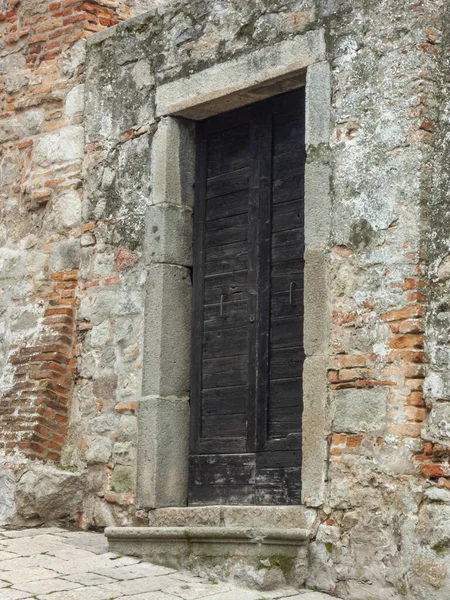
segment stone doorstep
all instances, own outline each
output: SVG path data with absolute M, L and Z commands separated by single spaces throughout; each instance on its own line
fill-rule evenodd
M 234 527 L 114 527 L 108 527 L 104 532 L 110 544 L 120 540 L 149 541 L 186 541 L 190 543 L 209 543 L 212 539 L 215 543 L 270 544 L 278 544 L 298 546 L 307 544 L 311 534 L 307 529 L 293 528 L 256 528 Z
M 150 510 L 148 525 L 152 527 L 196 527 L 200 526 L 227 527 L 274 528 L 287 529 L 296 528 L 313 530 L 316 517 L 316 511 L 302 506 L 251 506 L 229 505 L 209 505 L 193 507 L 173 507 Z
M 310 533 L 309 529 L 295 528 L 234 527 L 201 526 L 197 527 L 127 527 L 123 528 L 111 527 L 104 530 L 108 540 L 110 551 L 121 554 L 138 556 L 153 563 L 179 569 L 184 568 L 211 579 L 230 580 L 242 585 L 259 589 L 274 589 L 288 585 L 302 586 L 305 581 L 308 563 L 307 550 Z

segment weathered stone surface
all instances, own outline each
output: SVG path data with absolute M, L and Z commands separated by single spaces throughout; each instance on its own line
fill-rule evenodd
M 135 488 L 135 471 L 134 467 L 130 467 L 118 465 L 114 469 L 112 475 L 112 489 L 116 492 L 120 493 L 133 491 Z
M 303 455 L 302 472 L 303 487 L 302 492 L 302 501 L 308 506 L 318 506 L 323 502 L 324 486 L 324 467 L 326 459 L 326 446 L 325 439 L 316 433 L 326 429 L 326 414 L 327 392 L 324 376 L 327 366 L 327 358 L 322 356 L 312 356 L 306 358 L 304 366 L 303 393 L 304 410 L 303 415 L 303 428 L 302 451 Z
M 418 525 L 418 530 L 420 537 L 432 547 L 440 548 L 444 548 L 450 545 L 450 506 L 445 504 L 429 504 L 423 507 Z
M 427 433 L 430 438 L 437 440 L 450 440 L 450 404 L 446 402 L 436 402 L 431 410 L 429 422 L 427 428 Z
M 71 240 L 69 241 L 61 242 L 53 247 L 51 257 L 50 256 L 51 267 L 53 271 L 60 271 L 76 269 L 79 267 L 80 261 L 80 245 L 78 240 Z
M 64 231 L 79 225 L 81 221 L 81 201 L 80 194 L 74 190 L 70 190 L 60 195 L 55 203 L 53 216 L 55 220 L 56 227 Z
M 81 473 L 59 470 L 52 466 L 35 464 L 29 466 L 27 471 L 21 477 L 16 488 L 15 498 L 18 515 L 25 520 L 29 519 L 47 521 L 75 516 L 81 507 L 84 494 L 85 477 Z
M 88 449 L 86 453 L 86 459 L 89 464 L 104 464 L 108 463 L 111 456 L 112 448 L 112 444 L 111 440 L 107 437 L 100 437 L 93 440 Z
M 148 208 L 146 219 L 146 245 L 145 252 L 147 261 L 154 263 L 166 263 L 184 266 L 192 266 L 192 211 L 188 208 L 165 204 L 159 204 Z
M 0 469 L 0 525 L 6 524 L 15 511 L 15 501 L 14 496 L 15 482 L 15 478 L 10 470 Z
M 262 82 L 282 76 L 287 72 L 295 71 L 295 65 L 299 71 L 323 58 L 325 49 L 322 30 L 316 30 L 308 33 L 305 37 L 301 36 L 291 40 L 269 47 L 260 50 L 251 55 L 232 61 L 225 65 L 218 65 L 210 67 L 207 75 L 195 73 L 186 78 L 159 86 L 156 95 L 157 115 L 178 114 L 193 118 L 201 118 L 223 111 L 224 107 L 224 99 L 232 93 L 248 88 Z M 216 104 L 212 105 L 212 100 L 219 100 Z M 202 114 L 202 102 L 206 105 Z
M 306 96 L 306 129 L 305 134 L 307 147 L 319 146 L 321 144 L 328 144 L 330 139 L 331 120 L 330 99 L 331 93 L 330 68 L 328 62 L 322 61 L 310 66 L 307 71 Z
M 170 265 L 161 264 L 152 266 L 148 269 L 147 282 L 146 311 L 146 323 L 143 374 L 143 395 L 176 396 L 181 397 L 189 393 L 190 363 L 191 290 L 190 273 L 186 268 Z
M 140 128 L 151 123 L 153 118 L 154 77 L 149 60 L 136 61 L 139 56 L 133 57 L 135 64 L 130 68 L 129 64 L 123 64 L 118 52 L 113 52 L 113 60 L 108 60 L 102 50 L 98 51 L 95 46 L 90 52 L 87 67 L 88 77 L 96 79 L 96 86 L 88 86 L 86 96 L 87 136 L 89 142 L 103 139 L 118 140 L 122 132 Z M 133 47 L 129 47 L 128 52 L 133 55 Z
M 303 506 L 222 506 L 216 505 L 214 506 L 160 508 L 155 510 L 150 510 L 148 515 L 150 527 L 197 527 L 201 526 L 216 527 L 220 526 L 231 527 L 244 527 L 255 528 L 259 527 L 272 528 L 296 528 L 312 530 L 316 519 L 316 512 Z
M 87 33 L 132 15 L 126 1 L 94 9 L 87 19 L 62 24 L 45 2 L 28 1 L 10 5 L 1 26 L 0 69 L 5 88 L 0 169 L 0 415 L 14 415 L 13 428 L 0 433 L 0 453 L 29 430 L 36 393 L 25 406 L 26 390 L 13 399 L 12 386 L 31 381 L 42 365 L 28 359 L 34 349 L 53 346 L 66 351 L 73 342 L 74 352 L 63 378 L 76 389 L 69 392 L 70 423 L 61 424 L 64 466 L 89 470 L 89 483 L 78 518 L 84 527 L 134 522 L 134 477 L 137 411 L 143 375 L 146 394 L 187 396 L 189 391 L 189 269 L 172 288 L 162 275 L 144 314 L 148 259 L 145 252 L 147 209 L 153 204 L 193 205 L 193 122 L 157 113 L 161 99 L 197 118 L 303 83 L 306 76 L 308 150 L 305 189 L 306 246 L 305 324 L 303 501 L 317 509 L 308 584 L 352 600 L 441 600 L 450 596 L 448 545 L 437 515 L 447 517 L 449 361 L 448 192 L 450 188 L 447 53 L 450 41 L 444 1 L 399 3 L 391 0 L 368 4 L 360 0 L 269 0 L 262 2 L 158 2 L 149 13 L 85 40 Z M 186 243 L 184 227 L 179 227 L 157 260 L 172 259 Z M 114 372 L 118 378 L 114 393 L 94 394 L 94 384 Z M 280 67 L 297 74 L 289 81 L 283 77 L 270 88 L 244 89 L 280 74 Z M 3 460 L 27 475 L 27 461 L 15 451 Z M 111 455 L 107 447 L 87 456 L 97 438 L 113 440 Z M 64 316 L 53 330 L 48 323 L 58 318 L 45 311 L 56 306 Z M 76 304 L 76 327 L 71 327 L 71 303 Z M 84 117 L 82 85 L 88 96 Z M 88 65 L 83 65 L 86 44 L 89 48 Z M 54 392 L 47 386 L 44 393 L 47 402 Z M 113 485 L 108 475 L 119 466 Z M 18 367 L 17 349 L 25 359 Z M 371 400 L 384 393 L 380 403 Z
M 152 168 L 151 172 L 152 184 L 152 191 L 151 196 L 153 204 L 165 203 L 174 204 L 194 205 L 195 153 L 195 127 L 188 121 L 168 117 L 160 120 L 152 144 Z
M 306 246 L 320 245 L 324 246 L 329 242 L 331 218 L 330 168 L 326 165 L 314 162 L 306 165 L 305 170 L 305 242 Z
M 387 405 L 387 396 L 385 390 L 341 390 L 335 393 L 336 399 L 336 406 L 333 427 L 334 431 L 339 432 L 356 433 L 374 431 L 382 431 L 385 425 Z
M 149 396 L 141 399 L 139 406 L 138 471 L 140 475 L 138 482 L 137 495 L 140 506 L 155 508 L 167 506 L 184 506 L 187 502 L 189 426 L 189 402 L 187 398 Z
M 327 260 L 325 255 L 321 249 L 315 248 L 310 248 L 305 250 L 305 272 L 304 276 L 305 280 L 304 299 L 305 313 L 309 315 L 304 324 L 304 342 L 305 354 L 308 356 L 319 355 L 325 355 L 328 349 L 329 315 L 330 311 L 327 284 Z
M 206 575 L 211 578 L 218 577 L 244 583 L 247 587 L 269 590 L 288 584 L 293 584 L 298 587 L 303 584 L 307 567 L 307 557 L 306 546 L 309 536 L 309 530 L 276 528 L 221 527 L 201 527 L 170 527 L 166 528 L 150 527 L 110 528 L 105 531 L 111 550 L 145 558 L 154 563 L 174 568 L 187 567 L 194 570 L 196 574 Z
M 82 126 L 78 125 L 66 127 L 54 133 L 50 133 L 45 136 L 40 137 L 34 149 L 33 159 L 36 164 L 41 167 L 46 167 L 56 163 L 68 163 L 83 159 L 84 153 L 84 130 Z

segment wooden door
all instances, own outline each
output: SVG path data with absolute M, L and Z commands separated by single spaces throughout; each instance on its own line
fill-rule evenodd
M 304 174 L 305 154 L 304 131 L 304 88 L 198 123 L 197 162 L 194 234 L 194 304 L 192 358 L 190 482 L 189 504 L 298 504 L 301 500 L 301 443 L 303 332 Z

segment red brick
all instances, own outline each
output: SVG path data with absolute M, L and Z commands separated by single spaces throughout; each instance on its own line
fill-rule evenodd
M 359 447 L 364 439 L 364 435 L 360 434 L 361 435 L 352 435 L 347 437 L 346 445 L 349 447 Z
M 448 475 L 447 471 L 448 470 L 441 465 L 437 464 L 420 464 L 420 470 L 426 477 L 430 478 L 434 478 L 443 477 Z
M 404 410 L 406 416 L 409 421 L 420 422 L 424 421 L 427 415 L 427 409 L 415 406 L 406 406 Z
M 399 333 L 403 334 L 410 333 L 414 334 L 417 333 L 423 333 L 424 329 L 423 328 L 423 321 L 420 319 L 413 319 L 407 320 L 399 323 Z
M 366 355 L 336 355 L 330 357 L 330 366 L 334 368 L 339 368 L 364 367 L 366 364 Z
M 415 348 L 423 348 L 424 342 L 424 338 L 423 334 L 411 334 L 404 335 L 397 335 L 393 336 L 389 342 L 389 346 L 394 349 Z
M 393 433 L 403 436 L 408 437 L 419 437 L 421 433 L 422 427 L 422 423 L 404 423 L 400 424 L 392 424 L 390 427 Z
M 422 306 L 417 304 L 413 304 L 402 309 L 393 310 L 382 314 L 383 321 L 387 322 L 400 320 L 404 320 L 416 317 L 420 317 L 423 316 L 424 310 Z
M 421 407 L 425 406 L 425 404 L 423 398 L 423 393 L 420 391 L 413 391 L 407 396 L 406 401 L 408 405 Z

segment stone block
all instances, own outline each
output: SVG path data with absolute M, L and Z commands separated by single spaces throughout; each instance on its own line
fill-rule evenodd
M 10 517 L 14 514 L 15 508 L 14 491 L 15 493 L 15 478 L 11 470 L 0 467 L 0 526 L 7 523 Z
M 303 69 L 325 58 L 325 46 L 323 30 L 317 29 L 291 39 L 260 49 L 224 63 L 215 65 L 186 77 L 159 86 L 156 95 L 156 112 L 158 116 L 177 114 L 196 119 L 205 117 L 225 110 L 224 103 L 226 98 L 244 91 L 248 103 L 258 98 L 248 99 L 248 89 L 257 85 Z
M 148 208 L 146 218 L 146 232 L 145 251 L 146 261 L 154 263 L 167 263 L 184 266 L 192 266 L 192 241 L 193 237 L 192 226 L 192 212 L 190 208 L 168 204 L 158 204 Z
M 190 384 L 190 367 L 191 289 L 190 273 L 188 269 L 172 265 L 163 264 L 151 266 L 148 271 L 145 319 L 145 329 L 143 373 L 143 395 L 177 396 L 181 397 L 189 394 Z
M 111 456 L 112 448 L 112 443 L 110 438 L 106 437 L 100 437 L 93 440 L 88 449 L 86 453 L 86 459 L 89 464 L 107 464 Z
M 227 527 L 280 528 L 300 528 L 312 531 L 316 516 L 316 511 L 302 506 L 217 506 L 181 507 L 160 508 L 149 512 L 149 525 L 153 527 L 196 527 L 203 526 L 216 527 L 223 526 Z
M 441 502 L 450 503 L 450 490 L 443 488 L 433 487 L 429 487 L 425 492 L 425 496 L 428 500 L 437 502 Z
M 182 204 L 193 206 L 194 202 L 195 158 L 195 128 L 191 122 L 180 119 L 168 117 L 160 120 L 159 126 L 153 138 L 152 147 L 152 176 L 152 200 L 153 204 L 165 203 Z
M 111 485 L 113 490 L 117 493 L 125 493 L 132 492 L 135 488 L 135 467 L 132 467 L 120 465 L 116 465 L 114 468 L 111 479 Z
M 192 527 L 207 526 L 218 526 L 221 524 L 222 506 L 203 506 L 201 507 L 178 507 L 160 508 L 155 510 L 149 511 L 149 527 L 184 527 L 188 526 Z
M 20 139 L 23 135 L 23 124 L 19 119 L 15 118 L 8 119 L 3 119 L 0 125 L 0 144 L 11 141 Z
M 121 247 L 133 251 L 137 248 L 141 249 L 144 237 L 145 212 L 149 204 L 150 192 L 150 169 L 151 135 L 142 135 L 111 148 L 107 153 L 102 163 L 89 165 L 86 171 L 85 201 L 83 205 L 83 217 L 87 220 L 93 220 L 113 218 L 117 220 L 114 226 L 114 238 L 119 242 Z M 97 238 L 101 233 L 96 231 Z
M 81 250 L 80 241 L 75 239 L 61 242 L 55 245 L 51 252 L 50 260 L 51 270 L 54 272 L 77 269 L 79 268 L 81 257 Z
M 61 194 L 55 202 L 52 214 L 56 227 L 63 231 L 70 229 L 80 224 L 81 218 L 81 198 L 79 193 L 75 190 L 68 190 Z
M 31 464 L 21 477 L 16 489 L 15 499 L 17 508 L 17 514 L 26 519 L 37 519 L 43 522 L 76 515 L 80 512 L 85 488 L 85 478 L 84 474 L 58 470 L 50 465 Z
M 81 125 L 72 125 L 59 129 L 58 131 L 44 135 L 38 138 L 34 147 L 33 158 L 33 162 L 41 167 L 48 167 L 53 164 L 70 163 L 78 160 L 82 161 L 84 154 L 84 127 Z
M 307 248 L 305 252 L 304 307 L 305 312 L 304 327 L 304 343 L 305 353 L 307 356 L 316 355 L 323 355 L 327 353 L 329 342 L 329 331 L 330 309 L 328 296 L 327 275 L 327 264 L 325 252 L 321 249 Z
M 387 408 L 387 391 L 376 389 L 344 389 L 335 392 L 335 414 L 333 422 L 333 432 L 355 433 L 380 431 L 384 428 Z
M 120 442 L 133 441 L 137 441 L 137 417 L 133 415 L 121 415 L 119 423 L 117 433 L 117 438 Z
M 37 135 L 41 133 L 44 121 L 44 112 L 41 110 L 29 110 L 23 114 L 23 122 L 25 135 L 29 136 L 33 135 Z
M 189 402 L 188 398 L 149 396 L 141 399 L 139 404 L 138 423 L 138 476 L 137 503 L 139 507 L 154 508 L 168 506 L 181 506 L 186 504 L 187 498 L 189 443 Z
M 89 48 L 87 64 L 87 75 L 91 84 L 86 89 L 86 129 L 87 139 L 91 142 L 102 139 L 117 141 L 122 133 L 147 126 L 153 122 L 154 114 L 153 104 L 154 96 L 154 79 L 151 62 L 146 58 L 140 57 L 132 38 L 127 37 L 122 40 L 117 39 L 115 44 L 104 47 L 93 45 Z M 123 64 L 123 57 L 120 50 L 125 50 L 128 55 L 127 64 Z
M 107 405 L 114 405 L 116 397 L 118 378 L 117 373 L 110 373 L 108 374 L 102 374 L 94 380 L 93 387 L 93 391 L 94 395 Z
M 448 441 L 450 438 L 450 403 L 446 401 L 442 402 L 437 402 L 435 401 L 432 408 L 427 425 L 427 431 L 426 436 L 431 439 Z
M 194 570 L 195 574 L 214 578 L 230 579 L 256 589 L 276 589 L 290 584 L 299 587 L 304 583 L 307 569 L 307 548 L 310 534 L 308 530 L 297 529 L 226 527 L 178 527 L 156 528 L 146 527 L 108 528 L 105 533 L 108 539 L 110 550 L 116 553 L 126 554 L 143 557 L 152 563 L 174 568 L 186 568 Z M 235 590 L 227 598 L 236 598 Z M 244 598 L 240 592 L 238 598 Z
M 437 550 L 446 548 L 450 546 L 450 505 L 441 503 L 433 503 L 424 506 L 421 511 L 417 529 L 417 532 L 421 540 L 432 547 L 438 547 Z
M 328 62 L 319 62 L 310 66 L 307 71 L 306 86 L 306 117 L 305 132 L 307 149 L 310 146 L 318 146 L 321 144 L 329 144 L 331 131 L 331 80 L 330 67 Z
M 331 174 L 330 168 L 326 165 L 318 162 L 313 162 L 306 165 L 305 172 L 305 244 L 307 248 L 316 245 L 326 246 L 329 240 L 331 220 L 330 178 Z
M 327 449 L 325 437 L 326 427 L 327 383 L 327 356 L 314 356 L 306 358 L 303 371 L 303 430 L 302 443 L 303 447 L 302 462 L 302 502 L 308 506 L 319 506 L 323 501 Z
M 79 84 L 72 88 L 67 94 L 64 108 L 65 116 L 70 119 L 82 114 L 84 113 L 85 88 L 84 84 Z
M 133 315 L 142 315 L 144 310 L 144 292 L 123 290 L 121 291 L 102 289 L 96 295 L 91 307 L 90 317 L 94 326 L 101 324 L 107 319 L 114 317 L 121 317 Z
M 118 442 L 114 444 L 113 455 L 113 459 L 115 463 L 122 465 L 132 465 L 136 464 L 136 445 L 132 442 Z

